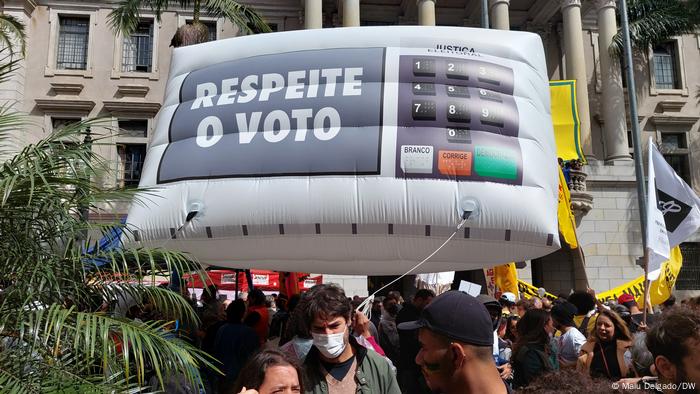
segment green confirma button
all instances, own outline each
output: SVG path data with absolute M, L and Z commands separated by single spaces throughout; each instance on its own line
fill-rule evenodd
M 483 177 L 489 177 L 512 180 L 516 180 L 518 171 L 517 156 L 512 150 L 495 147 L 491 147 L 475 146 L 474 169 L 475 173 Z

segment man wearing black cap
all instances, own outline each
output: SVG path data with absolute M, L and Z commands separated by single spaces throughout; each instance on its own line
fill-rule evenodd
M 419 329 L 419 339 L 421 349 L 416 357 L 416 362 L 420 367 L 428 385 L 433 392 L 448 394 L 457 393 L 462 394 L 471 393 L 500 394 L 508 392 L 501 378 L 492 358 L 493 334 L 492 321 L 485 307 L 475 298 L 465 293 L 457 291 L 449 291 L 435 298 L 428 306 L 423 309 L 418 320 L 400 324 L 398 329 L 405 330 Z
M 565 368 L 569 367 L 574 368 L 577 362 L 581 348 L 586 341 L 586 339 L 575 326 L 573 319 L 577 312 L 577 307 L 567 301 L 553 305 L 551 315 L 555 328 L 561 332 L 561 336 L 556 338 L 559 351 L 559 359 L 560 367 Z

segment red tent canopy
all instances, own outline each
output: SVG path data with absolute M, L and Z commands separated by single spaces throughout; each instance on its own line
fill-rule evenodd
M 236 287 L 236 274 L 235 270 L 208 270 L 209 279 L 205 285 L 202 279 L 197 275 L 184 274 L 184 279 L 187 281 L 188 287 L 203 288 L 214 283 L 220 290 L 226 290 L 235 291 Z M 251 270 L 251 273 L 254 287 L 264 291 L 280 291 L 280 273 L 276 271 L 264 270 Z M 309 275 L 304 273 L 297 273 L 299 279 L 298 284 L 299 290 L 306 290 L 317 284 L 322 283 L 322 276 L 309 277 Z M 245 273 L 242 269 L 238 274 L 238 287 L 239 291 L 249 291 Z

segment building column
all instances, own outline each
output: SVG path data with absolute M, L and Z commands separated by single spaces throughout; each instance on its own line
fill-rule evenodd
M 605 159 L 606 163 L 622 160 L 630 161 L 625 113 L 626 113 L 621 69 L 618 56 L 610 56 L 609 48 L 618 29 L 616 23 L 616 0 L 598 0 L 598 18 L 600 63 L 602 90 L 602 97 L 601 110 L 604 122 L 603 129 L 605 148 Z
M 343 26 L 346 27 L 360 26 L 360 0 L 343 0 Z
M 588 158 L 595 158 L 593 154 L 592 146 L 587 74 L 583 42 L 583 31 L 581 15 L 581 0 L 562 0 L 561 5 L 563 19 L 564 41 L 563 46 L 565 58 L 566 70 L 566 79 L 576 80 L 577 102 L 580 121 L 581 141 L 584 155 Z
M 304 10 L 305 12 L 305 29 L 313 29 L 322 28 L 323 24 L 322 11 L 322 0 L 305 0 L 305 6 Z
M 428 26 L 435 26 L 436 22 L 435 13 L 435 0 L 417 0 L 418 10 L 418 21 L 419 25 Z
M 503 30 L 510 30 L 509 13 L 509 6 L 510 0 L 489 0 L 489 7 L 492 20 L 491 25 L 492 28 Z

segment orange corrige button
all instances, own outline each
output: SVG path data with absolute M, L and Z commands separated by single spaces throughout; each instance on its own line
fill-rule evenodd
M 440 150 L 438 154 L 438 169 L 441 174 L 446 175 L 470 176 L 472 171 L 472 159 L 473 155 L 472 152 L 464 151 L 454 151 Z

